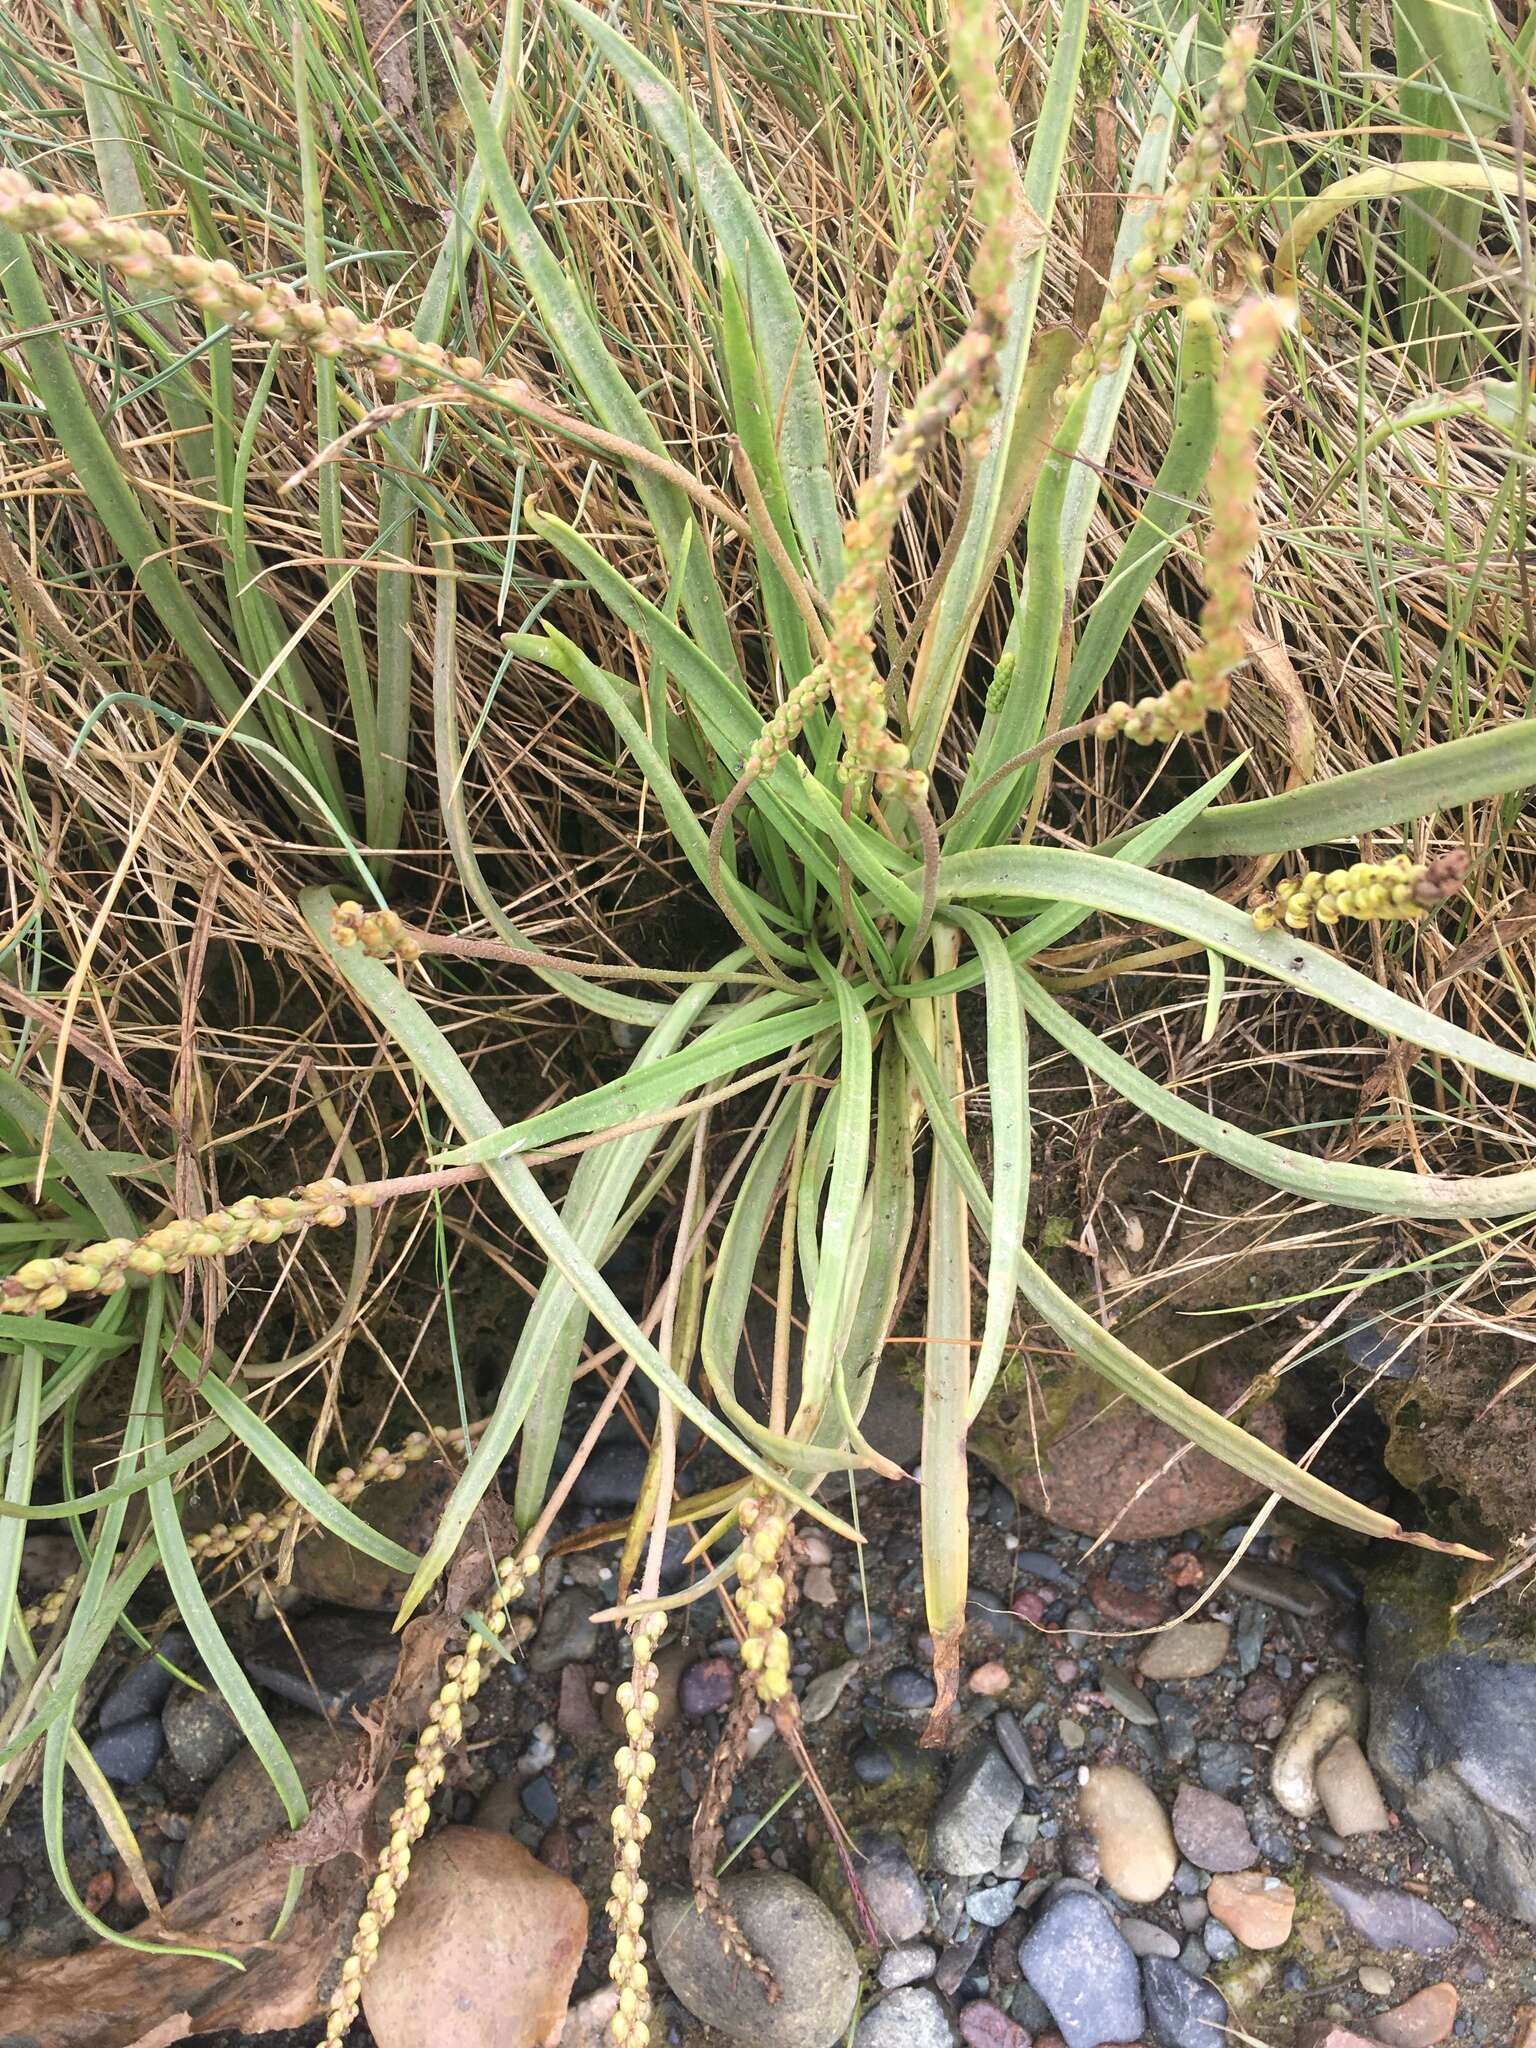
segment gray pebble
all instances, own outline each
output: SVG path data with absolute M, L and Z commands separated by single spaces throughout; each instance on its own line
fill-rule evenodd
M 597 1651 L 599 1639 L 598 1630 L 589 1618 L 595 1604 L 593 1595 L 580 1587 L 571 1587 L 555 1594 L 548 1604 L 530 1647 L 528 1661 L 536 1675 L 552 1675 L 568 1663 L 589 1661 Z
M 1236 1938 L 1221 1922 L 1212 1917 L 1207 1919 L 1201 1931 L 1201 1937 L 1207 1954 L 1214 1962 L 1227 1960 L 1237 1953 L 1238 1945 Z
M 1153 1923 L 1135 1916 L 1121 1918 L 1119 1932 L 1137 1958 L 1177 1958 L 1180 1951 L 1180 1942 L 1177 1936 Z
M 579 1505 L 600 1508 L 630 1507 L 637 1501 L 647 1465 L 648 1453 L 645 1444 L 633 1440 L 599 1445 L 575 1481 L 572 1497 Z
M 160 1657 L 145 1657 L 136 1662 L 108 1692 L 98 1711 L 97 1724 L 103 1731 L 160 1711 L 169 1696 L 174 1680 L 165 1660 L 184 1666 L 192 1654 L 193 1647 L 190 1639 L 181 1629 L 168 1630 L 160 1643 Z
M 935 1686 L 931 1675 L 912 1666 L 900 1666 L 886 1675 L 882 1688 L 883 1694 L 888 1704 L 904 1712 L 925 1712 L 933 1706 L 937 1696 Z
M 1039 1781 L 1024 1728 L 1011 1711 L 1003 1710 L 996 1715 L 991 1724 L 991 1730 L 1006 1760 L 1024 1786 L 1033 1790 L 1039 1790 Z
M 1019 1960 L 1026 1978 L 1043 2000 L 1069 2048 L 1101 2048 L 1101 2043 L 1134 2041 L 1143 2032 L 1144 2016 L 1138 1965 L 1103 1902 L 1085 1892 L 1057 1889 L 1046 1909 L 1021 1946 Z
M 975 1877 L 995 1870 L 1006 1831 L 1022 1810 L 1025 1789 L 996 1744 L 982 1740 L 959 1760 L 931 1821 L 928 1852 L 935 1866 L 948 1874 Z
M 1244 1676 L 1250 1676 L 1258 1670 L 1268 1625 L 1269 1615 L 1267 1608 L 1259 1601 L 1244 1601 L 1239 1609 L 1235 1639 L 1239 1671 Z
M 559 1803 L 553 1785 L 548 1777 L 542 1774 L 523 1784 L 520 1791 L 522 1807 L 527 1816 L 541 1827 L 551 1827 L 559 1817 Z
M 997 1928 L 1004 1924 L 1012 1913 L 1020 1888 L 1017 1880 L 997 1884 L 970 1893 L 966 1900 L 967 1911 L 973 1921 L 987 1928 Z
M 854 2033 L 855 2048 L 953 2048 L 959 2037 L 944 2001 L 927 1985 L 915 1985 L 892 1991 L 867 2010 Z
M 909 1942 L 923 1932 L 931 1919 L 931 1901 L 898 1836 L 871 1828 L 854 1837 L 854 1867 L 874 1926 L 882 1942 L 898 1944 Z
M 1022 1550 L 1015 1554 L 1013 1561 L 1016 1569 L 1019 1573 L 1053 1584 L 1069 1591 L 1076 1591 L 1076 1582 L 1050 1553 Z
M 863 1657 L 873 1644 L 882 1644 L 890 1641 L 895 1635 L 894 1623 L 888 1615 L 878 1611 L 867 1614 L 860 1607 L 850 1610 L 844 1621 L 843 1635 L 846 1646 L 855 1657 Z
M 1329 1611 L 1330 1601 L 1323 1589 L 1313 1581 L 1289 1569 L 1245 1557 L 1232 1570 L 1224 1584 L 1230 1591 L 1304 1618 L 1314 1618 Z
M 1154 1705 L 1161 1728 L 1163 1743 L 1170 1763 L 1176 1767 L 1187 1763 L 1196 1751 L 1196 1723 L 1193 1709 L 1178 1695 L 1163 1690 L 1155 1696 Z
M 1143 1728 L 1156 1726 L 1159 1718 L 1156 1709 L 1146 1696 L 1117 1665 L 1105 1663 L 1100 1670 L 1100 1690 L 1113 1707 L 1132 1723 Z
M 737 1668 L 722 1656 L 696 1660 L 683 1671 L 679 1682 L 678 1699 L 681 1712 L 690 1719 L 701 1719 L 708 1714 L 724 1712 L 735 1698 L 737 1683 Z
M 1207 1790 L 1226 1798 L 1237 1796 L 1252 1779 L 1254 1771 L 1254 1754 L 1248 1745 L 1229 1741 L 1208 1740 L 1199 1743 L 1197 1768 L 1201 1783 Z
M 1176 1961 L 1151 1957 L 1143 1963 L 1143 1988 L 1149 2031 L 1158 2048 L 1225 2048 L 1229 2040 L 1227 2004 L 1219 1991 L 1180 1968 Z
M 861 1784 L 872 1789 L 886 1782 L 896 1769 L 895 1760 L 882 1744 L 872 1741 L 863 1741 L 851 1752 L 850 1763 L 855 1776 Z
M 158 1713 L 147 1713 L 129 1721 L 121 1722 L 99 1732 L 90 1742 L 91 1755 L 110 1783 L 121 1785 L 137 1785 L 153 1771 L 165 1748 L 165 1736 Z
M 161 1718 L 166 1740 L 173 1761 L 193 1782 L 201 1784 L 214 1778 L 241 1746 L 244 1738 L 234 1717 L 223 1698 L 216 1692 L 177 1687 L 166 1701 Z
M 912 1942 L 902 1944 L 883 1955 L 876 1974 L 881 1989 L 893 1990 L 924 1981 L 932 1976 L 937 1958 L 934 1950 L 925 1943 Z

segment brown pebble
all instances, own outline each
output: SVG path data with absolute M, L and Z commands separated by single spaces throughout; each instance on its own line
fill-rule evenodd
M 1434 2048 L 1450 2036 L 1454 2028 L 1459 2006 L 1459 1994 L 1450 1982 L 1442 1982 L 1425 1988 L 1388 2012 L 1371 2021 L 1378 2038 L 1390 2048 Z
M 1205 1896 L 1211 1913 L 1246 1948 L 1260 1951 L 1280 1948 L 1289 1938 L 1294 1924 L 1296 1900 L 1291 1886 L 1252 1871 L 1215 1876 Z
M 1119 1627 L 1136 1628 L 1156 1626 L 1168 1616 L 1168 1603 L 1162 1596 L 1122 1585 L 1102 1573 L 1089 1580 L 1087 1591 L 1094 1607 L 1103 1618 Z
M 573 1663 L 562 1667 L 556 1721 L 558 1730 L 563 1735 L 574 1738 L 590 1737 L 598 1732 L 599 1722 L 591 1694 L 589 1673 L 585 1666 Z
M 976 1667 L 970 1674 L 967 1681 L 968 1691 L 984 1697 L 994 1697 L 1007 1691 L 1012 1681 L 1006 1667 L 1000 1662 L 992 1661 Z
M 1516 2030 L 1512 2048 L 1536 2048 L 1536 2005 L 1522 2005 L 1513 2016 Z
M 538 1860 L 560 1876 L 571 1877 L 574 1870 L 574 1840 L 569 1830 L 561 1823 L 557 1823 L 545 1832 L 539 1843 Z
M 959 2014 L 959 2032 L 969 2048 L 1030 2048 L 1031 2038 L 1026 2030 L 989 2000 L 975 2000 L 965 2006 Z
M 699 1719 L 712 1712 L 724 1712 L 731 1704 L 736 1694 L 736 1669 L 722 1656 L 695 1661 L 682 1672 L 677 1698 L 685 1718 Z
M 1283 1710 L 1285 1702 L 1285 1692 L 1279 1681 L 1270 1674 L 1262 1673 L 1253 1679 L 1238 1697 L 1235 1709 L 1240 1720 L 1252 1724 L 1262 1723 Z
M 1294 2048 L 1377 2048 L 1377 2044 L 1347 2027 L 1324 2019 L 1305 2022 L 1296 2034 Z

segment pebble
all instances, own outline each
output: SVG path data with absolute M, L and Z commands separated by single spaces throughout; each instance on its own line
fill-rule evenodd
M 1011 1916 L 1021 1887 L 1019 1880 L 1010 1880 L 969 1893 L 966 1902 L 966 1909 L 973 1923 L 989 1928 L 1001 1927 Z
M 715 1656 L 693 1662 L 681 1674 L 678 1692 L 679 1708 L 686 1719 L 699 1720 L 712 1713 L 722 1713 L 728 1709 L 735 1697 L 737 1673 L 735 1666 L 723 1657 Z
M 1213 1872 L 1229 1873 L 1250 1869 L 1258 1860 L 1258 1851 L 1240 1807 L 1202 1788 L 1183 1783 L 1175 1799 L 1172 1820 L 1174 1838 L 1185 1856 L 1198 1867 Z
M 1315 1771 L 1316 1789 L 1332 1832 L 1345 1839 L 1364 1834 L 1386 1833 L 1390 1827 L 1390 1817 L 1371 1767 L 1357 1740 L 1346 1735 L 1333 1744 L 1318 1762 Z
M 926 1985 L 914 1985 L 891 1992 L 865 2011 L 854 2035 L 855 2048 L 952 2048 L 959 2038 L 943 2000 Z
M 1053 1556 L 1045 1552 L 1020 1550 L 1015 1556 L 1014 1565 L 1019 1572 L 1070 1591 L 1076 1591 L 1076 1582 Z
M 829 1567 L 825 1565 L 814 1565 L 805 1572 L 801 1583 L 802 1595 L 814 1605 L 825 1608 L 830 1608 L 838 1604 L 839 1597 Z
M 1307 1867 L 1358 1935 L 1378 1950 L 1406 1949 L 1423 1956 L 1456 1946 L 1457 1928 L 1425 1899 L 1313 1858 Z
M 1221 1740 L 1209 1740 L 1199 1742 L 1197 1768 L 1201 1783 L 1206 1789 L 1223 1797 L 1230 1797 L 1241 1792 L 1252 1777 L 1255 1768 L 1253 1751 L 1245 1744 Z
M 1236 1639 L 1238 1669 L 1245 1678 L 1255 1673 L 1260 1663 L 1271 1612 L 1262 1602 L 1245 1601 L 1239 1606 Z
M 836 1708 L 845 1689 L 862 1669 L 861 1660 L 854 1658 L 821 1673 L 806 1685 L 800 1703 L 800 1719 L 813 1726 L 826 1719 Z
M 1180 1951 L 1180 1941 L 1172 1933 L 1148 1921 L 1132 1916 L 1121 1918 L 1119 1932 L 1137 1958 L 1154 1958 L 1175 1959 Z
M 1025 1789 L 996 1744 L 985 1740 L 971 1749 L 956 1765 L 947 1788 L 936 1809 L 930 1825 L 929 1855 L 936 1868 L 950 1875 L 973 1876 L 995 1871 L 1006 1831 L 1022 1810 Z
M 1057 1719 L 1057 1735 L 1063 1749 L 1068 1753 L 1076 1753 L 1086 1746 L 1087 1738 L 1087 1731 L 1079 1721 L 1070 1714 L 1065 1714 Z
M 558 1732 L 575 1740 L 584 1740 L 598 1733 L 600 1724 L 590 1689 L 590 1674 L 585 1666 L 571 1663 L 561 1671 L 556 1722 Z
M 1282 1809 L 1300 1819 L 1311 1819 L 1321 1808 L 1316 1781 L 1317 1764 L 1329 1748 L 1346 1735 L 1358 1738 L 1363 1729 L 1366 1701 L 1364 1686 L 1348 1672 L 1332 1672 L 1314 1679 L 1301 1694 L 1277 1743 L 1271 1769 L 1271 1788 Z
M 520 1791 L 521 1804 L 526 1815 L 543 1829 L 553 1826 L 559 1815 L 559 1802 L 552 1782 L 547 1775 L 540 1775 L 522 1784 Z
M 1068 2048 L 1102 2048 L 1102 2044 L 1132 2042 L 1140 2036 L 1144 2022 L 1139 1965 L 1104 1903 L 1087 1892 L 1058 1890 L 1020 1947 L 1019 1960 L 1026 1979 L 1046 2005 Z
M 1238 1953 L 1239 1945 L 1236 1938 L 1224 1924 L 1213 1918 L 1208 1918 L 1201 1929 L 1199 1942 L 1193 1944 L 1197 1959 L 1193 1967 L 1193 1974 L 1203 1974 L 1205 1965 L 1197 1958 L 1201 1952 L 1212 1961 L 1228 1961 Z
M 110 1783 L 127 1786 L 140 1783 L 153 1771 L 165 1749 L 165 1737 L 159 1712 L 149 1712 L 128 1720 L 117 1722 L 97 1733 L 90 1741 L 90 1754 Z
M 161 1716 L 168 1749 L 175 1764 L 195 1783 L 202 1784 L 215 1776 L 242 1745 L 244 1738 L 234 1717 L 220 1695 L 212 1691 L 195 1691 L 188 1687 L 176 1687 L 166 1702 Z
M 991 1731 L 1009 1765 L 1024 1786 L 1032 1790 L 1039 1790 L 1039 1780 L 1025 1730 L 1014 1714 L 1005 1710 L 997 1714 L 991 1724 Z
M 1395 1981 L 1391 1973 L 1378 1967 L 1367 1965 L 1361 1967 L 1357 1974 L 1361 1988 L 1370 1995 L 1380 1997 L 1391 1995 Z
M 1156 1681 L 1192 1680 L 1204 1677 L 1215 1671 L 1226 1657 L 1233 1633 L 1228 1624 L 1217 1621 L 1180 1622 L 1155 1636 L 1142 1652 L 1138 1661 L 1143 1676 Z
M 1236 1701 L 1236 1714 L 1241 1721 L 1255 1725 L 1261 1724 L 1283 1711 L 1285 1699 L 1284 1688 L 1270 1673 L 1259 1673 L 1243 1690 Z
M 400 1640 L 387 1616 L 341 1608 L 316 1609 L 296 1621 L 288 1618 L 259 1630 L 244 1661 L 247 1674 L 260 1686 L 292 1703 L 342 1726 L 351 1724 L 351 1708 L 365 1705 L 386 1691 L 399 1664 Z
M 1314 1581 L 1286 1568 L 1244 1557 L 1229 1573 L 1224 1585 L 1233 1593 L 1255 1599 L 1305 1619 L 1315 1618 L 1328 1612 L 1331 1604 L 1328 1595 Z
M 1148 2028 L 1158 2048 L 1227 2048 L 1229 2015 L 1226 2001 L 1215 1987 L 1186 1972 L 1176 1961 L 1153 1957 L 1142 1962 L 1142 1982 Z
M 594 1603 L 592 1595 L 578 1586 L 557 1592 L 545 1609 L 528 1653 L 530 1667 L 537 1675 L 552 1675 L 567 1663 L 591 1661 L 598 1649 L 599 1633 L 590 1616 Z
M 1296 1898 L 1293 1889 L 1281 1880 L 1254 1872 L 1216 1875 L 1205 1896 L 1212 1916 L 1230 1931 L 1246 1949 L 1263 1951 L 1279 1948 L 1289 1939 L 1295 1919 Z
M 147 1657 L 135 1663 L 106 1695 L 98 1711 L 97 1724 L 102 1731 L 159 1713 L 170 1694 L 174 1680 L 165 1660 L 182 1665 L 192 1655 L 191 1639 L 182 1630 L 169 1630 L 160 1643 L 161 1658 Z
M 1105 1664 L 1100 1671 L 1100 1689 L 1106 1700 L 1130 1722 L 1140 1726 L 1156 1726 L 1158 1718 L 1155 1707 L 1122 1669 L 1114 1664 Z
M 632 1507 L 638 1499 L 647 1466 L 648 1452 L 646 1445 L 631 1439 L 599 1445 L 574 1481 L 571 1498 L 579 1505 L 597 1508 L 615 1508 Z
M 1161 1897 L 1172 1882 L 1178 1859 L 1168 1818 L 1156 1796 L 1146 1782 L 1124 1766 L 1113 1765 L 1091 1768 L 1079 1797 L 1079 1809 L 1096 1842 L 1100 1868 L 1106 1882 L 1127 1902 L 1147 1904 Z
M 933 1948 L 922 1942 L 908 1942 L 896 1946 L 883 1955 L 876 1973 L 876 1981 L 882 1989 L 893 1990 L 926 1980 L 932 1976 L 937 1958 Z
M 872 1645 L 889 1642 L 895 1636 L 895 1625 L 890 1616 L 878 1611 L 872 1611 L 866 1615 L 862 1608 L 850 1609 L 843 1626 L 843 1635 L 846 1646 L 856 1658 L 867 1654 Z
M 1423 1989 L 1393 2009 L 1370 2021 L 1374 2031 L 1387 2048 L 1434 2048 L 1453 2032 L 1458 2014 L 1459 1998 L 1456 1987 L 1447 1981 Z
M 897 1835 L 869 1828 L 854 1838 L 855 1869 L 871 1918 L 883 1943 L 899 1945 L 913 1940 L 928 1927 L 932 1912 L 930 1898 Z
M 537 2048 L 560 2030 L 587 1936 L 588 1912 L 576 1885 L 547 1868 L 512 1838 L 451 1825 L 424 1842 L 411 1857 L 411 1884 L 403 1890 L 389 1936 L 363 1986 L 363 2008 L 376 2048 Z
M 1155 1626 L 1167 1618 L 1168 1603 L 1165 1597 L 1154 1592 L 1125 1585 L 1105 1573 L 1090 1579 L 1087 1587 L 1088 1595 L 1099 1615 L 1116 1626 L 1131 1629 Z
M 1006 1666 L 999 1662 L 991 1661 L 978 1666 L 970 1672 L 967 1681 L 967 1689 L 972 1693 L 982 1697 L 996 1697 L 1008 1691 L 1012 1681 Z
M 858 1744 L 851 1754 L 850 1765 L 858 1781 L 867 1788 L 873 1789 L 885 1783 L 896 1770 L 895 1759 L 884 1745 L 868 1739 Z
M 253 1750 L 243 1746 L 205 1791 L 177 1863 L 174 1889 L 178 1897 L 287 1826 L 280 1798 Z M 289 1714 L 274 1724 L 308 1796 L 342 1764 L 357 1759 L 358 1743 L 341 1737 L 323 1720 Z M 397 1800 L 398 1776 L 382 1787 L 374 1808 L 375 1820 L 385 1819 Z
M 882 1690 L 887 1703 L 900 1711 L 912 1713 L 929 1711 L 937 1697 L 935 1684 L 930 1674 L 911 1666 L 901 1666 L 888 1673 L 883 1682 Z
M 1296 2035 L 1295 2048 L 1378 2048 L 1378 2044 L 1357 2033 L 1345 2025 L 1324 2018 L 1303 2023 Z
M 934 1982 L 939 1990 L 951 1997 L 957 1994 L 967 1978 L 972 1975 L 988 1931 L 983 1928 L 977 1928 L 951 1941 L 941 1954 L 936 1968 Z
M 1154 1702 L 1160 1725 L 1163 1743 L 1169 1762 L 1177 1767 L 1186 1763 L 1194 1756 L 1196 1749 L 1196 1721 L 1193 1709 L 1178 1695 L 1164 1691 L 1156 1694 Z
M 730 1875 L 721 1882 L 721 1895 L 753 1950 L 764 1958 L 777 1979 L 781 1996 L 771 2004 L 759 1979 L 722 1950 L 714 1925 L 696 1912 L 691 1896 L 669 1887 L 659 1892 L 650 1916 L 655 1962 L 672 1993 L 700 2023 L 759 2048 L 831 2048 L 846 2036 L 859 1992 L 859 1969 L 851 1944 L 834 1915 L 805 1884 L 776 1870 L 759 1870 Z
M 1030 2036 L 1027 2030 L 989 2000 L 974 2000 L 964 2007 L 959 2016 L 959 2032 L 968 2048 L 1031 2048 Z

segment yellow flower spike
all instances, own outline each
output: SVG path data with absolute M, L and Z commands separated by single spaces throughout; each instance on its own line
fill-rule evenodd
M 1302 879 L 1288 878 L 1277 884 L 1273 897 L 1253 904 L 1250 911 L 1259 930 L 1271 929 L 1282 918 L 1289 928 L 1301 931 L 1315 922 L 1327 926 L 1343 920 L 1416 920 L 1463 887 L 1470 863 L 1459 849 L 1428 863 L 1415 863 L 1404 854 L 1380 863 L 1359 862 L 1325 874 L 1310 870 Z
M 395 1915 L 400 1890 L 408 1878 L 412 1848 L 425 1831 L 430 1817 L 429 1790 L 442 1784 L 445 1733 L 455 1740 L 459 1732 L 458 1680 L 448 1675 L 429 1713 L 433 1717 L 420 1736 L 407 1777 L 407 1803 L 390 1817 L 391 1837 L 380 1855 L 350 1952 L 328 2009 L 325 2038 L 328 2043 L 343 2039 L 358 2015 L 362 1980 L 377 1953 L 381 1937 Z M 538 1558 L 526 1553 L 498 1560 L 495 1585 L 487 1599 L 487 1619 L 505 1615 L 508 1604 L 519 1595 L 538 1568 Z M 471 1639 L 473 1653 L 478 1659 L 478 1645 Z

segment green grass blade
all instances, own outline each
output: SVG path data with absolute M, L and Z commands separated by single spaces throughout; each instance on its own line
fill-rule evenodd
M 966 1411 L 968 1424 L 978 1416 L 1002 1365 L 1009 1338 L 1018 1286 L 1018 1258 L 1025 1226 L 1031 1167 L 1028 1051 L 1018 971 L 998 930 L 986 919 L 958 910 L 954 919 L 973 944 L 983 968 L 986 1003 L 986 1067 L 992 1142 L 992 1226 L 988 1234 L 988 1265 L 983 1333 L 974 1363 Z
M 786 492 L 813 577 L 826 596 L 835 588 L 841 569 L 841 523 L 831 479 L 823 405 L 801 307 L 775 241 L 759 217 L 750 196 L 728 159 L 669 81 L 618 30 L 574 0 L 558 2 L 619 73 L 642 116 L 672 156 L 680 176 L 692 186 L 742 289 L 777 435 L 778 452 Z
M 460 98 L 470 122 L 489 199 L 552 346 L 585 395 L 598 422 L 609 431 L 660 454 L 665 452 L 651 419 L 610 354 L 585 303 L 533 223 L 508 164 L 502 138 L 469 53 L 461 48 L 456 62 Z M 683 493 L 648 470 L 636 467 L 630 478 L 646 509 L 670 566 L 683 565 L 683 600 L 696 635 L 717 665 L 733 673 L 736 659 L 720 595 L 702 547 L 686 547 L 693 512 Z
M 1276 796 L 1214 808 L 1182 829 L 1163 849 L 1162 859 L 1204 859 L 1220 855 L 1268 853 L 1349 841 L 1381 829 L 1536 785 L 1536 720 L 1509 724 L 1432 746 Z
M 1182 882 L 1097 855 L 1045 848 L 982 849 L 946 857 L 940 867 L 939 901 L 1005 902 L 1010 898 L 1059 898 L 1173 931 L 1243 962 L 1382 1031 L 1522 1086 L 1536 1086 L 1536 1062 L 1494 1045 L 1389 992 L 1335 956 L 1285 931 L 1258 932 L 1250 916 Z

